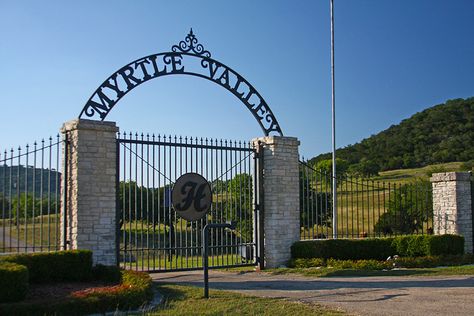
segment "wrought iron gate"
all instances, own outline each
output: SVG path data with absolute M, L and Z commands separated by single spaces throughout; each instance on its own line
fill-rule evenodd
M 251 143 L 197 138 L 128 134 L 118 134 L 117 144 L 118 160 L 118 203 L 117 222 L 119 261 L 122 266 L 128 269 L 151 271 L 163 271 L 197 269 L 201 267 L 202 244 L 201 231 L 207 223 L 222 223 L 233 220 L 238 224 L 234 231 L 222 230 L 211 231 L 209 261 L 210 267 L 226 267 L 248 265 L 255 265 L 258 260 L 258 239 L 259 213 L 257 209 L 258 201 L 259 175 L 258 168 L 261 164 L 257 156 L 257 149 Z M 171 202 L 171 193 L 174 182 L 178 177 L 187 172 L 199 173 L 210 182 L 212 190 L 212 205 L 208 215 L 198 221 L 188 222 L 176 215 Z

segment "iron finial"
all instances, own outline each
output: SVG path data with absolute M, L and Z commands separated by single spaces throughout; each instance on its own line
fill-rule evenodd
M 210 58 L 211 57 L 211 53 L 209 51 L 205 50 L 203 45 L 199 43 L 198 44 L 198 40 L 194 34 L 192 28 L 190 28 L 190 31 L 187 36 L 186 36 L 184 41 L 180 41 L 177 45 L 173 45 L 172 47 L 172 51 L 174 52 L 178 52 L 179 51 L 184 53 L 188 53 L 189 52 L 194 54 L 198 56 L 202 56 Z

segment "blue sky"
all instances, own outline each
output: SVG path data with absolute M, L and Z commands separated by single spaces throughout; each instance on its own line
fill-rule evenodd
M 103 81 L 119 68 L 140 57 L 167 51 L 185 37 L 191 26 L 199 41 L 212 53 L 212 57 L 235 69 L 261 93 L 276 116 L 285 135 L 298 137 L 301 142 L 301 154 L 308 158 L 331 149 L 330 72 L 330 37 L 329 0 L 271 1 L 38 1 L 0 0 L 0 100 L 1 118 L 0 149 L 6 149 L 56 134 L 63 122 L 77 117 L 88 98 Z M 357 142 L 430 106 L 441 103 L 448 99 L 474 96 L 474 1 L 398 0 L 335 0 L 336 38 L 336 75 L 337 147 Z M 263 134 L 251 114 L 237 98 L 221 87 L 209 81 L 189 76 L 169 76 L 155 79 L 140 85 L 124 97 L 109 114 L 107 120 L 116 121 L 121 130 L 234 139 L 250 139 Z

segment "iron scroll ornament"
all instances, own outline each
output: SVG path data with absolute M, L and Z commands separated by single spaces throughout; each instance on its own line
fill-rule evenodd
M 96 118 L 103 121 L 120 99 L 137 86 L 149 80 L 163 76 L 172 75 L 190 75 L 206 79 L 218 84 L 228 90 L 243 103 L 256 119 L 266 136 L 275 133 L 283 136 L 280 126 L 270 108 L 259 92 L 243 77 L 233 69 L 216 60 L 211 58 L 211 53 L 204 49 L 203 45 L 198 43 L 192 29 L 183 42 L 172 46 L 172 51 L 155 54 L 140 58 L 122 67 L 103 82 L 93 93 L 80 113 L 79 118 Z

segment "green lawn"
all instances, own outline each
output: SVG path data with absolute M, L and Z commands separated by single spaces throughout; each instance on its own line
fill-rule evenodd
M 283 299 L 263 298 L 259 298 L 226 291 L 216 290 L 210 290 L 210 299 L 203 298 L 203 292 L 202 288 L 187 286 L 167 284 L 157 284 L 158 291 L 164 295 L 165 299 L 163 306 L 150 315 L 269 315 L 276 316 L 280 315 L 284 316 L 291 315 L 324 315 L 328 316 L 343 315 L 347 314 L 338 311 L 327 309 L 315 304 L 306 304 L 288 301 Z
M 40 248 L 53 250 L 58 249 L 59 245 L 60 231 L 60 218 L 58 214 L 54 214 L 50 215 L 44 215 L 33 218 L 28 218 L 26 221 L 22 218 L 19 225 L 15 226 L 10 220 L 0 220 L 0 226 L 9 229 L 9 234 L 12 238 L 17 239 L 27 244 L 28 248 L 35 248 L 40 249 Z M 11 246 L 16 247 L 16 242 Z M 0 236 L 1 239 L 4 236 Z
M 451 162 L 449 163 L 437 164 L 419 168 L 405 169 L 401 169 L 386 171 L 379 172 L 379 176 L 374 178 L 375 180 L 379 181 L 383 181 L 393 183 L 402 184 L 421 178 L 429 181 L 429 174 L 431 173 L 457 171 L 461 171 L 462 162 Z
M 474 275 L 474 265 L 467 265 L 465 266 L 455 266 L 449 267 L 427 268 L 402 269 L 382 271 L 380 270 L 365 270 L 343 269 L 339 269 L 323 267 L 319 268 L 282 268 L 265 270 L 271 274 L 287 274 L 291 273 L 300 274 L 306 276 L 327 277 L 348 276 L 431 276 L 454 275 Z
M 202 256 L 172 256 L 171 260 L 166 256 L 156 256 L 144 254 L 143 258 L 139 255 L 134 262 L 122 262 L 121 265 L 123 268 L 135 270 L 156 270 L 154 271 L 162 270 L 177 269 L 202 268 Z M 239 255 L 229 253 L 229 255 L 209 256 L 208 260 L 210 267 L 217 266 L 240 265 L 244 264 Z

